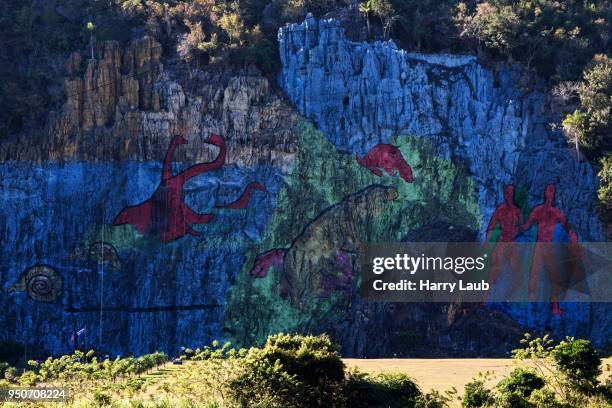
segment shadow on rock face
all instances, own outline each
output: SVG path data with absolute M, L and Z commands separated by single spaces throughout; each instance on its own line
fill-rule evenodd
M 477 235 L 477 231 L 465 226 L 451 224 L 444 221 L 438 220 L 429 223 L 410 231 L 403 237 L 402 242 L 472 242 L 476 241 Z

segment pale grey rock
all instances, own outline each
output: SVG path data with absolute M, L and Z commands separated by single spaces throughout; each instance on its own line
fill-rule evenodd
M 303 23 L 287 25 L 278 34 L 282 69 L 279 75 L 279 83 L 301 114 L 315 121 L 318 126 L 340 150 L 362 154 L 378 143 L 387 143 L 395 136 L 411 135 L 430 138 L 437 147 L 439 155 L 465 164 L 476 183 L 479 205 L 482 218 L 480 233 L 482 238 L 488 221 L 496 206 L 503 201 L 502 194 L 503 185 L 511 183 L 528 189 L 530 206 L 541 202 L 545 185 L 553 182 L 557 189 L 557 205 L 565 212 L 583 240 L 603 240 L 603 229 L 595 210 L 598 181 L 590 164 L 577 162 L 561 134 L 549 129 L 550 116 L 544 111 L 543 94 L 523 92 L 517 85 L 515 75 L 507 69 L 495 73 L 478 63 L 475 57 L 463 55 L 410 53 L 400 49 L 392 41 L 368 43 L 348 41 L 339 23 L 334 20 L 318 20 L 310 16 Z

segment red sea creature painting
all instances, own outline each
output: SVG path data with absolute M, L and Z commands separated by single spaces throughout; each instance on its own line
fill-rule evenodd
M 143 202 L 123 209 L 114 220 L 114 225 L 130 224 L 141 233 L 148 236 L 156 236 L 162 242 L 169 242 L 180 238 L 187 234 L 200 237 L 201 233 L 193 229 L 192 225 L 199 225 L 209 223 L 215 215 L 208 213 L 197 213 L 187 206 L 184 201 L 183 187 L 187 181 L 201 174 L 219 169 L 225 164 L 227 151 L 224 139 L 217 135 L 211 135 L 205 142 L 219 147 L 219 153 L 213 161 L 209 162 L 196 164 L 175 175 L 172 174 L 172 159 L 177 146 L 189 143 L 183 136 L 175 136 L 171 142 L 164 159 L 161 182 L 151 197 Z M 243 194 L 235 201 L 225 206 L 218 206 L 218 208 L 243 209 L 247 207 L 253 190 L 266 191 L 265 187 L 258 183 L 250 183 Z

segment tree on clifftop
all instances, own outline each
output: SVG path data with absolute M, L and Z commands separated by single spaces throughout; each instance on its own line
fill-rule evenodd
M 392 5 L 389 0 L 369 0 L 368 3 L 370 3 L 371 11 L 380 18 L 383 29 L 383 38 L 387 38 L 389 35 L 392 27 L 394 23 L 397 18 L 394 7 Z

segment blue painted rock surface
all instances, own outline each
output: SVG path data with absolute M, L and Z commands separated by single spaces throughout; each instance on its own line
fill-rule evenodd
M 469 56 L 406 53 L 391 42 L 359 43 L 348 41 L 337 21 L 310 19 L 281 29 L 278 35 L 282 68 L 278 79 L 282 94 L 260 75 L 194 72 L 194 86 L 184 87 L 173 66 L 164 67 L 159 45 L 147 36 L 122 49 L 114 42 L 102 44 L 97 61 L 89 61 L 86 72 L 68 71 L 66 81 L 69 98 L 34 139 L 0 143 L 0 288 L 0 339 L 24 342 L 54 354 L 71 350 L 73 331 L 88 327 L 77 339 L 80 347 L 97 347 L 112 353 L 175 352 L 179 346 L 197 347 L 219 338 L 250 346 L 279 331 L 328 332 L 350 356 L 431 355 L 505 355 L 527 329 L 587 337 L 603 348 L 611 337 L 609 304 L 564 304 L 566 317 L 552 316 L 548 304 L 467 305 L 445 304 L 373 304 L 362 301 L 356 289 L 358 270 L 355 254 L 359 241 L 444 240 L 482 240 L 490 217 L 503 198 L 502 189 L 507 182 L 515 185 L 521 209 L 527 213 L 543 200 L 543 188 L 551 182 L 557 187 L 556 204 L 566 215 L 582 241 L 602 241 L 604 231 L 595 211 L 597 180 L 589 164 L 576 161 L 561 135 L 551 130 L 541 94 L 520 88 L 512 70 L 491 71 Z M 190 143 L 178 150 L 174 172 L 211 159 L 217 154 L 202 141 L 211 133 L 222 135 L 228 145 L 227 162 L 221 169 L 198 176 L 184 185 L 184 204 L 197 213 L 211 213 L 216 217 L 207 224 L 193 226 L 202 236 L 185 235 L 169 243 L 141 233 L 129 225 L 112 225 L 122 208 L 148 200 L 159 185 L 164 154 L 172 137 L 180 132 Z M 358 161 L 379 144 L 394 144 L 411 174 L 386 171 L 383 159 L 362 167 Z M 26 272 L 37 266 L 48 267 L 37 290 L 44 292 L 49 279 L 61 279 L 61 294 L 38 297 L 27 291 Z M 235 201 L 249 182 L 263 183 L 268 192 L 255 190 L 246 209 L 214 209 Z M 353 201 L 349 198 L 376 184 L 394 191 L 392 200 Z M 293 256 L 269 263 L 264 272 L 255 267 L 259 255 L 273 250 Z M 134 80 L 134 67 L 121 65 L 121 60 L 152 67 L 150 75 Z M 101 78 L 116 75 L 125 83 L 96 88 Z M 535 228 L 519 237 L 526 242 L 535 240 Z M 81 98 L 69 96 L 94 87 Z M 556 239 L 567 240 L 562 231 Z

